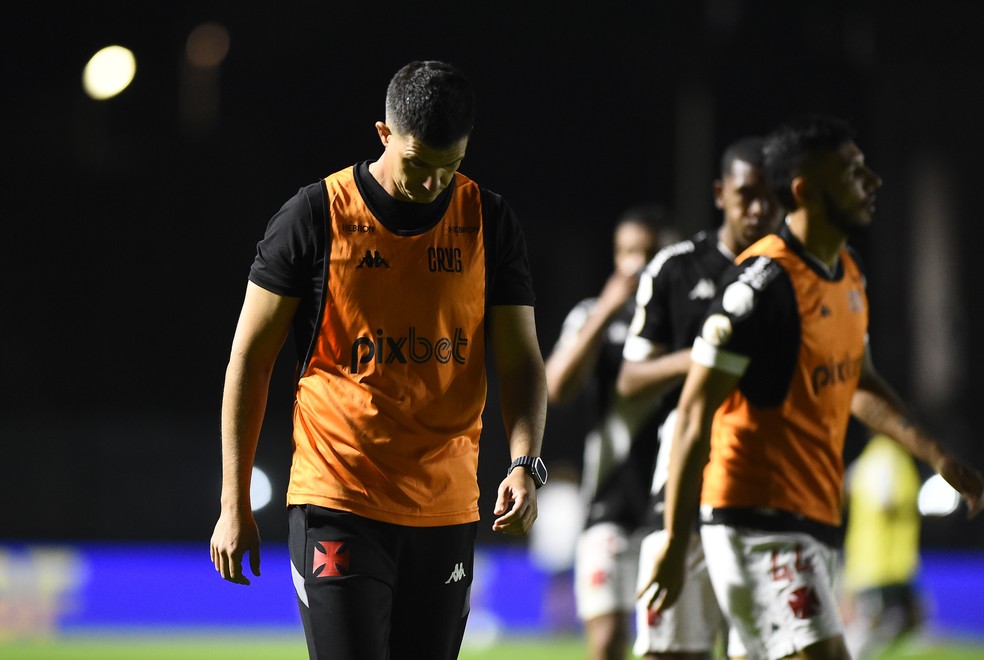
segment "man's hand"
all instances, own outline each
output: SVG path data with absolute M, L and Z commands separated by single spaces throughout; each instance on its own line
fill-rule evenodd
M 686 542 L 676 544 L 667 537 L 666 541 L 655 559 L 649 580 L 637 594 L 637 599 L 645 599 L 645 604 L 648 609 L 658 614 L 663 612 L 674 604 L 682 592 L 686 575 Z
M 596 309 L 607 318 L 611 317 L 622 309 L 630 298 L 634 296 L 639 282 L 639 274 L 627 274 L 616 271 L 610 275 L 597 300 Z
M 500 484 L 498 490 L 498 498 L 495 506 L 494 513 L 497 517 L 492 526 L 493 531 L 500 532 L 510 535 L 520 536 L 528 533 L 537 517 L 536 491 L 533 479 L 525 469 L 515 468 L 510 473 Z
M 245 575 L 242 568 L 242 558 L 248 551 L 251 572 L 255 576 L 260 576 L 260 537 L 257 526 L 251 512 L 229 512 L 223 511 L 214 529 L 210 544 L 210 555 L 216 570 L 224 580 L 239 584 L 249 585 L 250 581 Z
M 935 467 L 941 476 L 956 490 L 960 493 L 967 505 L 968 511 L 966 518 L 970 519 L 977 515 L 984 507 L 984 480 L 978 470 L 955 457 L 947 455 Z

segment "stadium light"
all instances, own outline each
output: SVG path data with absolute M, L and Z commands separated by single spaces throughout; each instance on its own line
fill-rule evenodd
M 127 48 L 117 45 L 113 45 L 104 48 L 95 53 L 84 68 L 82 78 L 84 91 L 95 100 L 105 100 L 116 96 L 128 87 L 134 78 L 136 70 L 136 62 L 133 53 Z
M 269 504 L 272 498 L 272 486 L 269 478 L 260 468 L 253 466 L 250 491 L 252 510 L 256 511 Z
M 958 508 L 960 501 L 960 494 L 939 475 L 934 475 L 927 480 L 920 489 L 918 500 L 918 507 L 922 516 L 936 516 L 940 517 L 950 515 Z

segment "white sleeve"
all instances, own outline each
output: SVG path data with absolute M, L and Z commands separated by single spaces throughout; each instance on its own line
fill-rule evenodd
M 713 345 L 698 335 L 695 341 L 690 355 L 693 361 L 708 367 L 738 376 L 742 375 L 750 362 L 750 357 L 724 350 Z

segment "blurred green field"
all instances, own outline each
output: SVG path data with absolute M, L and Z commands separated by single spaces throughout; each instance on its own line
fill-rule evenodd
M 295 634 L 258 636 L 250 634 L 231 636 L 224 634 L 215 636 L 167 634 L 117 636 L 87 635 L 46 640 L 5 642 L 0 639 L 0 657 L 8 660 L 156 660 L 306 660 L 307 654 L 303 639 Z M 583 642 L 577 637 L 522 639 L 499 642 L 485 649 L 467 647 L 462 650 L 459 660 L 576 660 L 584 657 Z M 883 656 L 884 660 L 981 660 L 984 656 L 984 643 L 956 643 L 916 640 L 894 652 Z

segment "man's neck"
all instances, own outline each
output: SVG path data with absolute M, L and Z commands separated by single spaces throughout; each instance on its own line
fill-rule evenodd
M 371 175 L 390 196 L 397 198 L 396 191 L 391 179 L 385 175 L 386 171 L 383 166 L 384 156 L 380 156 L 376 161 L 370 162 L 368 168 Z
M 717 247 L 722 253 L 733 261 L 742 250 L 739 247 L 727 228 L 726 224 L 722 224 L 717 233 Z
M 791 232 L 801 243 L 806 253 L 812 257 L 831 272 L 836 268 L 840 252 L 846 242 L 846 236 L 823 219 L 808 215 L 806 211 L 801 208 L 787 215 L 785 221 Z

